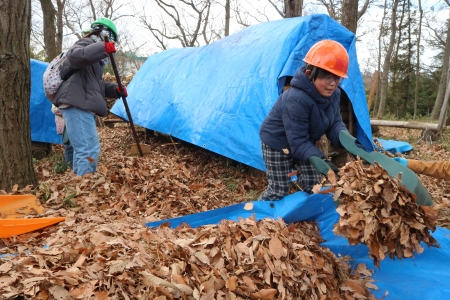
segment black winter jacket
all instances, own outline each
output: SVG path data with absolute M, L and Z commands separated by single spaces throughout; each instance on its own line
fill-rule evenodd
M 263 143 L 275 150 L 280 151 L 287 148 L 290 156 L 301 161 L 307 162 L 310 156 L 317 156 L 324 159 L 324 154 L 316 147 L 316 143 L 324 133 L 336 147 L 341 147 L 339 141 L 339 132 L 347 129 L 340 114 L 340 90 L 336 89 L 330 97 L 324 97 L 320 95 L 305 73 L 305 67 L 301 67 L 296 73 L 291 81 L 291 87 L 280 95 L 266 118 L 263 122 L 260 128 L 260 137 Z
M 116 90 L 117 84 L 104 81 L 102 77 L 103 67 L 100 63 L 101 60 L 108 57 L 107 53 L 104 46 L 104 42 L 99 42 L 95 43 L 91 38 L 84 38 L 77 41 L 68 52 L 66 59 L 61 69 L 61 77 L 64 78 L 65 74 L 73 69 L 79 69 L 70 78 L 62 83 L 56 94 L 54 105 L 58 106 L 62 104 L 67 104 L 93 113 L 100 116 L 107 116 L 107 110 L 105 97 L 118 98 L 119 96 Z

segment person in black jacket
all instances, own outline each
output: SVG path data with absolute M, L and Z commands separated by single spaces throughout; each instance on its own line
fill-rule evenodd
M 116 52 L 114 41 L 117 41 L 117 32 L 114 24 L 109 18 L 100 18 L 91 24 L 91 31 L 83 38 L 77 41 L 69 50 L 61 69 L 61 79 L 68 73 L 73 73 L 68 79 L 62 83 L 55 96 L 54 103 L 60 110 L 64 119 L 71 144 L 74 150 L 73 157 L 73 172 L 79 176 L 96 171 L 98 161 L 100 153 L 100 144 L 96 128 L 95 116 L 107 116 L 107 110 L 105 97 L 117 98 L 123 95 L 127 96 L 126 88 L 120 91 L 117 84 L 103 81 L 103 67 L 109 63 L 109 54 Z M 104 35 L 108 35 L 110 42 L 103 41 Z M 78 70 L 74 74 L 73 69 Z
M 289 194 L 290 179 L 288 174 L 295 170 L 299 173 L 298 184 L 305 191 L 310 192 L 313 186 L 321 181 L 321 176 L 309 162 L 310 156 L 316 156 L 323 159 L 336 173 L 340 170 L 326 159 L 323 153 L 316 147 L 316 143 L 324 133 L 334 146 L 342 148 L 339 142 L 339 132 L 347 129 L 340 114 L 340 92 L 338 86 L 343 78 L 347 78 L 349 60 L 347 52 L 343 46 L 334 40 L 322 40 L 313 45 L 304 58 L 305 65 L 296 72 L 290 83 L 291 87 L 281 94 L 260 127 L 260 135 L 268 182 L 268 186 L 258 199 L 263 200 L 278 200 Z

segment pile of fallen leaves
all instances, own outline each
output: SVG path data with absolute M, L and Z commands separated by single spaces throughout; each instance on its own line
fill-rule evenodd
M 162 226 L 152 230 L 143 226 L 101 222 L 93 217 L 80 218 L 71 212 L 67 221 L 46 234 L 47 248 L 28 249 L 17 247 L 17 256 L 4 260 L 0 267 L 0 291 L 3 298 L 21 295 L 43 299 L 262 299 L 373 299 L 367 287 L 376 288 L 369 276 L 373 274 L 362 264 L 353 272 L 343 258 L 338 259 L 329 249 L 318 246 L 321 239 L 316 226 L 305 222 L 287 225 L 280 221 L 267 219 L 256 222 L 251 218 L 237 222 L 225 221 L 218 225 L 201 227 L 194 229 L 184 225 L 174 229 Z
M 387 257 L 400 259 L 412 257 L 414 252 L 421 254 L 424 249 L 419 243 L 423 242 L 430 247 L 439 247 L 438 243 L 431 235 L 430 231 L 434 232 L 436 228 L 436 221 L 441 205 L 427 206 L 419 206 L 414 195 L 404 187 L 399 178 L 391 178 L 379 164 L 367 166 L 363 165 L 362 161 L 358 160 L 347 164 L 339 171 L 340 179 L 331 180 L 335 187 L 334 198 L 342 204 L 337 208 L 340 218 L 333 230 L 335 234 L 346 237 L 351 245 L 360 243 L 367 244 L 369 248 L 369 255 L 373 258 L 375 266 L 380 267 L 380 261 Z
M 66 221 L 44 229 L 0 240 L 0 299 L 13 299 L 17 296 L 36 299 L 265 299 L 339 299 L 371 298 L 367 288 L 376 288 L 370 281 L 371 272 L 362 265 L 352 271 L 344 258 L 338 258 L 327 249 L 319 246 L 321 241 L 317 225 L 303 222 L 287 226 L 282 221 L 264 220 L 256 222 L 251 219 L 192 229 L 185 226 L 175 229 L 164 227 L 150 229 L 144 223 L 205 211 L 255 199 L 264 189 L 267 183 L 264 174 L 203 149 L 158 135 L 145 142 L 152 153 L 143 157 L 127 156 L 128 150 L 134 142 L 129 128 L 98 128 L 102 151 L 96 173 L 78 177 L 68 170 L 61 174 L 56 166 L 62 162 L 62 146 L 54 146 L 55 153 L 35 164 L 41 185 L 37 188 L 14 189 L 13 194 L 35 194 L 46 209 L 46 214 L 26 217 L 65 217 Z M 140 140 L 144 141 L 143 131 L 139 129 Z

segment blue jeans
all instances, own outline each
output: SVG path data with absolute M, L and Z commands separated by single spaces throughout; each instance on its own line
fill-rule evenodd
M 76 175 L 81 176 L 88 173 L 95 173 L 100 152 L 100 144 L 96 127 L 95 116 L 88 111 L 80 109 L 76 107 L 71 106 L 66 108 L 61 108 L 61 112 L 66 125 L 66 129 L 68 133 L 70 142 L 73 148 L 73 170 Z
M 65 160 L 70 166 L 73 170 L 73 154 L 74 150 L 71 144 L 65 145 L 67 144 L 63 144 L 65 148 Z

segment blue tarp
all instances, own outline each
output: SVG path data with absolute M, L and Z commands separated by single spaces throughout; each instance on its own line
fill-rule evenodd
M 341 83 L 341 87 L 351 100 L 357 120 L 357 138 L 368 149 L 372 149 L 372 135 L 362 76 L 358 64 L 355 45 L 356 39 L 354 34 L 325 14 L 318 14 L 304 17 L 291 18 L 254 25 L 232 35 L 205 46 L 194 48 L 171 49 L 149 57 L 134 77 L 127 88 L 129 92 L 128 102 L 134 123 L 149 129 L 164 133 L 220 154 L 258 169 L 265 170 L 260 144 L 259 127 L 281 92 L 287 76 L 293 76 L 298 68 L 304 64 L 303 59 L 310 47 L 317 42 L 324 39 L 332 39 L 338 41 L 347 49 L 350 59 L 348 78 Z M 122 118 L 128 119 L 122 102 L 118 100 L 110 111 Z
M 62 142 L 61 136 L 56 133 L 55 117 L 51 110 L 51 102 L 46 98 L 43 87 L 43 74 L 48 64 L 48 63 L 32 59 L 30 60 L 31 78 L 30 109 L 31 140 L 34 142 L 42 142 L 56 144 L 61 144 Z
M 332 232 L 333 226 L 339 219 L 331 194 L 318 194 L 310 196 L 303 192 L 297 192 L 278 201 L 257 201 L 251 202 L 253 206 L 250 210 L 243 209 L 246 203 L 237 204 L 227 207 L 168 220 L 145 224 L 149 227 L 158 226 L 162 223 L 169 222 L 171 227 L 176 227 L 183 223 L 187 223 L 192 227 L 212 224 L 216 224 L 224 219 L 236 220 L 240 217 L 245 218 L 253 216 L 258 220 L 269 218 L 277 219 L 281 217 L 287 223 L 306 220 L 317 222 L 324 240 L 322 246 L 327 247 L 337 255 L 348 255 L 352 257 L 351 265 L 355 268 L 357 264 L 364 263 L 371 269 L 375 271 L 372 277 L 379 289 L 378 291 L 370 290 L 378 298 L 382 298 L 388 291 L 388 295 L 383 299 L 422 300 L 446 299 L 450 293 L 450 274 L 448 270 L 450 266 L 450 230 L 439 227 L 432 235 L 440 244 L 440 248 L 427 248 L 426 244 L 421 244 L 425 249 L 422 254 L 415 254 L 414 259 L 393 260 L 388 257 L 380 263 L 380 269 L 376 268 L 368 255 L 368 247 L 362 244 L 351 246 L 345 238 L 336 235 Z
M 376 138 L 377 141 L 381 144 L 382 148 L 382 150 L 385 150 L 395 154 L 396 152 L 403 153 L 413 150 L 413 148 L 409 143 L 401 141 L 389 140 L 385 140 L 380 138 Z

